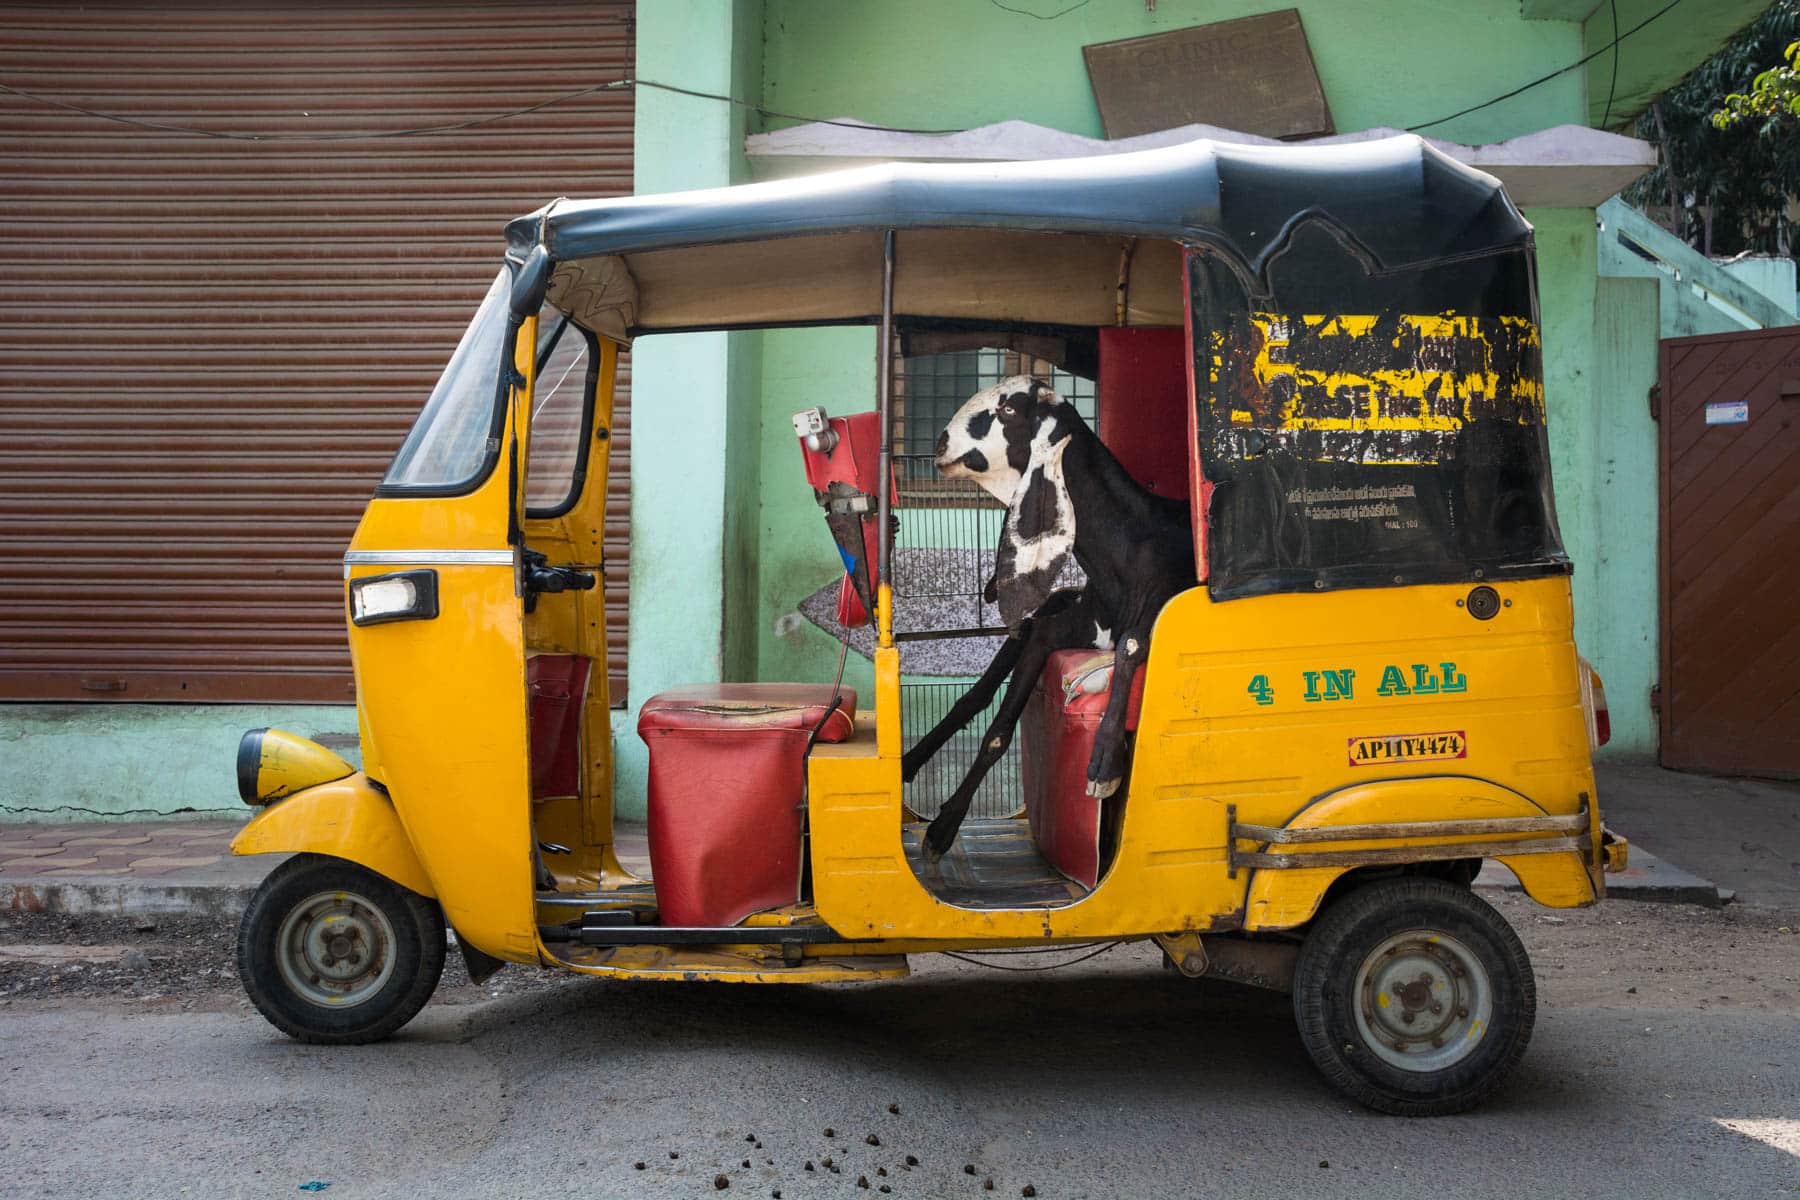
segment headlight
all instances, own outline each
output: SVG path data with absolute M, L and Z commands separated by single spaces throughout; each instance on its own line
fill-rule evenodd
M 350 583 L 351 618 L 354 625 L 361 626 L 405 620 L 432 619 L 438 615 L 436 570 L 424 569 L 354 579 Z

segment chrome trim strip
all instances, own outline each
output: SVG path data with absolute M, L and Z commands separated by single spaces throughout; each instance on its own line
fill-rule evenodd
M 343 556 L 344 565 L 513 565 L 515 552 L 509 550 L 425 550 L 348 551 Z

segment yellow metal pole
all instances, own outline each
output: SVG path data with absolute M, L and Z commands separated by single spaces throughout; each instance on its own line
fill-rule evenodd
M 881 314 L 878 348 L 878 409 L 881 442 L 878 459 L 878 510 L 877 629 L 878 647 L 885 649 L 893 647 L 893 610 L 891 580 L 892 534 L 892 445 L 893 429 L 892 396 L 893 299 L 896 234 L 890 229 L 885 232 Z

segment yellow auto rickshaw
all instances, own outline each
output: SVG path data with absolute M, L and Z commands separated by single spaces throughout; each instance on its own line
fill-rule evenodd
M 278 729 L 247 733 L 236 761 L 242 798 L 257 809 L 233 851 L 288 854 L 245 911 L 237 956 L 248 995 L 275 1026 L 307 1042 L 358 1043 L 390 1035 L 426 1003 L 445 960 L 448 926 L 477 981 L 509 962 L 622 979 L 803 983 L 896 979 L 916 953 L 1154 939 L 1176 970 L 1290 992 L 1304 1045 L 1332 1087 L 1380 1111 L 1426 1115 L 1467 1109 L 1496 1086 L 1524 1052 L 1535 1016 L 1534 977 L 1518 937 L 1470 885 L 1483 862 L 1501 863 L 1539 904 L 1593 905 L 1625 850 L 1601 826 L 1589 754 L 1605 737 L 1604 693 L 1574 645 L 1569 571 L 1552 506 L 1531 229 L 1496 181 L 1407 136 L 1329 149 L 1192 144 L 1088 159 L 991 165 L 892 165 L 702 192 L 551 204 L 508 225 L 504 265 L 371 501 L 343 561 L 362 767 Z M 941 864 L 922 852 L 920 803 L 903 788 L 902 640 L 893 620 L 895 345 L 908 330 L 1059 347 L 1098 364 L 1106 437 L 1127 470 L 1191 505 L 1195 578 L 1161 609 L 1137 684 L 1125 786 L 1100 798 L 1063 770 L 1104 677 L 1047 668 L 1027 737 L 1023 808 L 970 820 Z M 832 679 L 702 682 L 645 701 L 638 731 L 650 745 L 647 878 L 617 856 L 601 563 L 607 444 L 620 351 L 637 336 L 823 324 L 874 325 L 880 332 L 868 414 L 796 416 L 807 472 L 763 487 L 812 487 L 833 525 L 820 562 L 846 565 L 843 623 L 873 612 L 873 697 L 857 697 Z M 556 489 L 532 477 L 541 401 L 550 387 L 577 388 Z

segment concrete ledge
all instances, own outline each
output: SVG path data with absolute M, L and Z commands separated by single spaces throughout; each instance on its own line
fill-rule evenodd
M 1692 904 L 1710 908 L 1719 908 L 1734 899 L 1734 892 L 1720 889 L 1713 883 L 1681 869 L 1646 851 L 1634 841 L 1630 847 L 1628 870 L 1606 876 L 1607 899 Z M 1515 891 L 1523 890 L 1517 879 L 1505 866 L 1488 861 L 1475 881 L 1475 887 Z
M 256 884 L 201 884 L 161 883 L 103 878 L 92 879 L 66 878 L 53 882 L 41 880 L 0 882 L 0 912 L 87 914 L 124 916 L 157 915 L 208 916 L 235 921 L 246 905 Z

